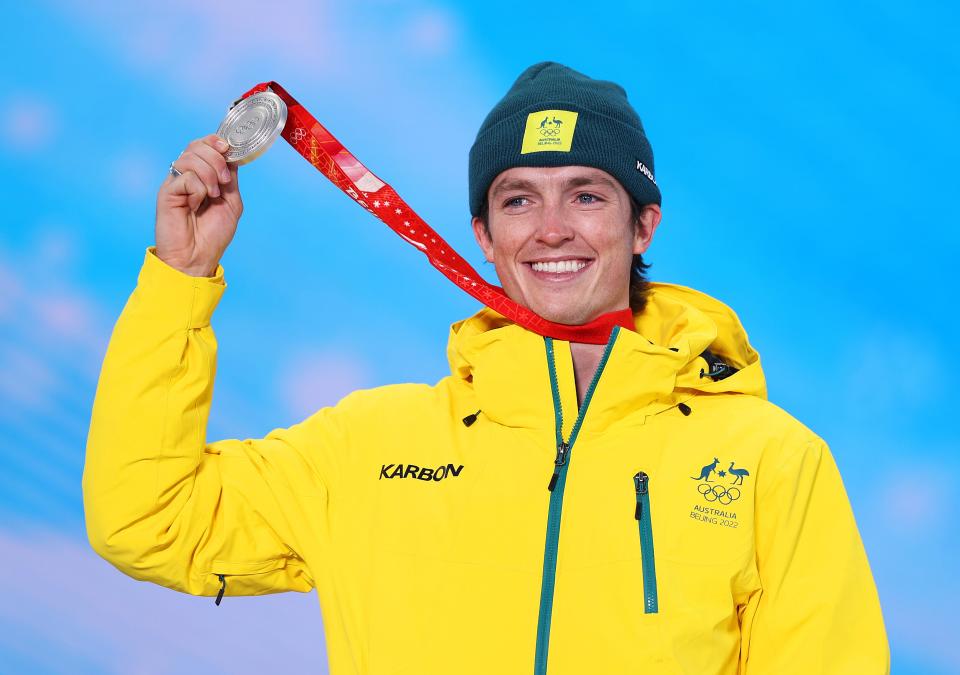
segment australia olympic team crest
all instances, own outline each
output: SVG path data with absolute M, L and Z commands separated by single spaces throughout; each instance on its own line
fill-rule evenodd
M 548 151 L 570 152 L 578 116 L 578 112 L 562 110 L 542 110 L 530 113 L 527 117 L 521 148 L 521 154 Z
M 732 460 L 727 468 L 717 468 L 725 465 L 715 456 L 713 462 L 700 467 L 698 476 L 690 476 L 691 479 L 697 481 L 696 488 L 703 501 L 696 504 L 690 514 L 691 518 L 707 523 L 721 525 L 734 528 L 738 526 L 737 515 L 732 505 L 742 496 L 741 487 L 745 487 L 750 474 L 746 468 L 736 467 L 736 462 Z

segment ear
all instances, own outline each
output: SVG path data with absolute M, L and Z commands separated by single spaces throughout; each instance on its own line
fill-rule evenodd
M 662 213 L 660 206 L 656 204 L 648 204 L 643 206 L 634 227 L 633 255 L 645 253 L 650 246 L 655 231 L 661 221 Z
M 471 221 L 473 232 L 478 244 L 483 252 L 487 262 L 494 262 L 494 251 L 491 237 L 488 235 L 483 220 L 476 216 L 474 216 Z

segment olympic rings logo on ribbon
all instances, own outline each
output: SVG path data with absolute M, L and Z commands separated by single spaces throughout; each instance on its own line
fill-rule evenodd
M 727 505 L 740 498 L 741 494 L 740 490 L 736 487 L 726 488 L 721 485 L 710 485 L 703 483 L 698 486 L 698 492 L 705 497 L 706 502 L 712 502 L 719 501 L 722 505 Z
M 549 129 L 545 128 L 540 130 L 541 135 L 546 136 L 555 136 L 559 135 L 560 131 L 559 129 Z

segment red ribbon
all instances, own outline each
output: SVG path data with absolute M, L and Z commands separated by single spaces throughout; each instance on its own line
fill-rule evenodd
M 402 238 L 425 254 L 431 264 L 458 286 L 479 301 L 515 323 L 541 335 L 571 342 L 606 344 L 614 326 L 619 325 L 631 330 L 635 329 L 632 311 L 628 308 L 604 314 L 586 324 L 574 326 L 552 322 L 538 315 L 507 297 L 502 288 L 485 281 L 468 262 L 455 251 L 407 205 L 392 187 L 377 177 L 362 164 L 302 106 L 275 81 L 257 84 L 241 98 L 269 90 L 278 95 L 287 105 L 287 121 L 281 135 L 289 144 L 342 191 L 388 226 Z

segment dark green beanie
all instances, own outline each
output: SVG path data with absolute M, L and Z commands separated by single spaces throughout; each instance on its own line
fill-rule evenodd
M 661 203 L 661 195 L 654 178 L 653 153 L 638 115 L 628 101 L 625 90 L 614 82 L 596 80 L 555 62 L 541 62 L 526 69 L 483 121 L 469 155 L 469 194 L 471 215 L 478 216 L 490 185 L 502 171 L 515 167 L 554 167 L 579 165 L 599 168 L 614 176 L 640 204 Z

